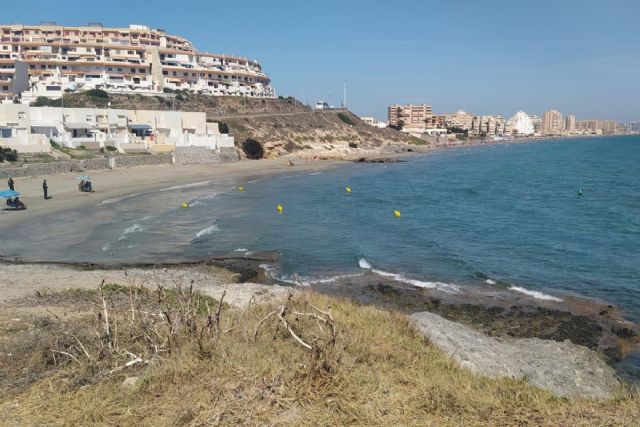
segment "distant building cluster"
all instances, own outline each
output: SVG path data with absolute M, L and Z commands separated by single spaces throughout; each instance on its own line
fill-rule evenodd
M 197 51 L 190 41 L 182 37 L 168 34 L 163 30 L 140 25 L 131 25 L 127 28 L 106 28 L 99 24 L 71 27 L 48 24 L 35 26 L 21 25 L 0 25 L 0 99 L 30 102 L 38 97 L 59 98 L 66 92 L 99 89 L 109 92 L 151 94 L 180 90 L 211 95 L 259 97 L 275 97 L 275 91 L 270 85 L 270 79 L 257 61 L 235 56 Z
M 640 122 L 632 123 L 625 125 L 612 120 L 577 120 L 575 115 L 564 115 L 556 110 L 551 110 L 544 113 L 542 117 L 535 115 L 530 115 L 523 111 L 519 111 L 508 120 L 501 115 L 480 115 L 460 110 L 453 113 L 435 114 L 431 105 L 423 104 L 416 104 L 400 105 L 396 104 L 388 107 L 388 120 L 387 125 L 417 137 L 440 135 L 454 135 L 468 137 L 492 138 L 496 139 L 514 137 L 575 135 L 640 133 Z M 378 127 L 383 123 L 371 117 L 365 117 L 364 122 Z

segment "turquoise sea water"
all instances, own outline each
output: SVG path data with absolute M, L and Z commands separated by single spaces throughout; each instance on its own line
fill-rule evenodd
M 51 219 L 74 225 L 58 232 L 49 228 L 50 239 L 44 244 L 35 237 L 43 231 L 38 225 L 19 231 L 20 247 L 10 242 L 0 243 L 0 253 L 30 259 L 80 261 L 148 261 L 166 259 L 193 259 L 226 250 L 280 250 L 283 258 L 277 275 L 286 277 L 296 273 L 311 280 L 361 272 L 369 264 L 382 273 L 400 274 L 421 286 L 436 282 L 482 286 L 497 282 L 554 296 L 568 292 L 601 299 L 623 307 L 628 318 L 640 321 L 640 137 L 603 137 L 454 149 L 409 159 L 406 163 L 354 164 L 328 171 L 280 176 L 243 182 L 244 193 L 232 188 L 218 189 L 213 183 L 111 201 L 88 210 Z M 191 200 L 190 209 L 180 209 L 179 200 Z M 284 213 L 277 214 L 276 204 L 284 206 Z M 393 217 L 394 209 L 402 212 L 402 218 Z

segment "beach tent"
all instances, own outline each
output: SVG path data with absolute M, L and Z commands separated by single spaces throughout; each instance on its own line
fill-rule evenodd
M 0 197 L 5 198 L 9 198 L 19 196 L 19 193 L 15 191 L 9 190 L 2 190 L 4 191 L 0 191 Z

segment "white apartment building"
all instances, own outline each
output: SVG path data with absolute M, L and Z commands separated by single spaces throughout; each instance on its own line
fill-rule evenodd
M 387 122 L 383 121 L 381 121 L 373 117 L 366 116 L 364 117 L 360 117 L 361 120 L 368 125 L 380 128 L 385 128 L 388 126 Z
M 111 147 L 121 152 L 132 151 L 171 152 L 180 147 L 203 147 L 214 150 L 234 148 L 234 138 L 219 132 L 217 123 L 207 123 L 205 112 L 194 112 L 106 109 L 40 107 L 18 104 L 2 104 L 0 108 L 0 146 L 15 149 L 20 152 L 51 152 L 50 141 L 69 148 L 76 148 L 83 146 L 88 149 L 96 149 Z
M 468 135 L 473 135 L 498 136 L 503 135 L 506 131 L 506 120 L 500 115 L 477 115 L 460 110 L 454 113 L 445 114 L 442 118 L 447 128 L 456 128 L 468 131 Z
M 163 30 L 140 25 L 131 25 L 127 28 L 106 28 L 99 24 L 71 27 L 52 24 L 35 26 L 23 25 L 0 25 L 0 99 L 12 99 L 19 97 L 25 102 L 30 102 L 40 96 L 59 99 L 63 93 L 93 89 L 102 89 L 109 92 L 152 94 L 162 93 L 165 89 L 186 91 L 221 96 L 275 97 L 275 92 L 270 85 L 270 79 L 257 61 L 230 55 L 209 53 L 196 50 L 190 41 L 182 37 L 168 34 Z

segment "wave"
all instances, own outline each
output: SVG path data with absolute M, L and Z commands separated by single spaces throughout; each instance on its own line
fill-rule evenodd
M 366 260 L 367 259 L 361 258 L 358 263 L 359 267 L 363 269 L 372 269 L 372 265 Z
M 486 279 L 485 282 L 487 284 L 491 285 L 495 285 L 498 283 L 494 280 L 490 279 Z
M 315 172 L 309 173 L 309 175 L 319 175 L 324 173 L 320 171 Z
M 104 251 L 105 252 L 110 250 L 111 248 L 112 243 L 110 242 L 109 242 L 104 245 L 103 244 L 102 251 Z
M 421 281 L 419 280 L 407 278 L 403 274 L 393 273 L 378 269 L 375 269 L 366 259 L 362 258 L 358 262 L 360 268 L 368 270 L 380 276 L 387 277 L 399 282 L 408 284 L 416 287 L 437 289 L 448 292 L 456 292 L 460 289 L 457 285 L 440 282 Z
M 249 250 L 245 248 L 237 248 L 239 249 L 235 249 L 234 252 L 246 252 Z
M 203 236 L 209 235 L 213 233 L 222 230 L 215 224 L 211 226 L 201 230 L 196 234 L 196 238 L 199 238 Z
M 560 302 L 564 301 L 562 299 L 533 290 L 529 290 L 525 288 L 513 285 L 508 289 L 510 290 L 522 293 L 532 297 L 536 299 L 544 300 L 548 300 L 553 301 Z
M 125 200 L 143 195 L 158 193 L 167 191 L 171 191 L 189 188 L 203 186 L 207 185 L 213 182 L 212 180 L 207 180 L 209 181 L 204 181 L 161 188 L 159 189 L 147 191 L 148 192 L 133 193 L 118 197 L 104 200 L 96 205 L 98 206 L 102 206 L 120 202 Z
M 268 277 L 275 280 L 297 286 L 309 287 L 315 284 L 331 283 L 339 280 L 362 276 L 363 273 L 350 274 L 338 275 L 325 278 L 313 278 L 305 276 L 295 275 L 277 275 L 277 270 L 272 264 L 262 264 L 258 266 L 264 270 Z
M 132 226 L 125 229 L 121 236 L 118 239 L 118 241 L 126 240 L 127 239 L 129 234 L 141 231 L 143 231 L 143 229 L 139 224 L 135 223 Z

